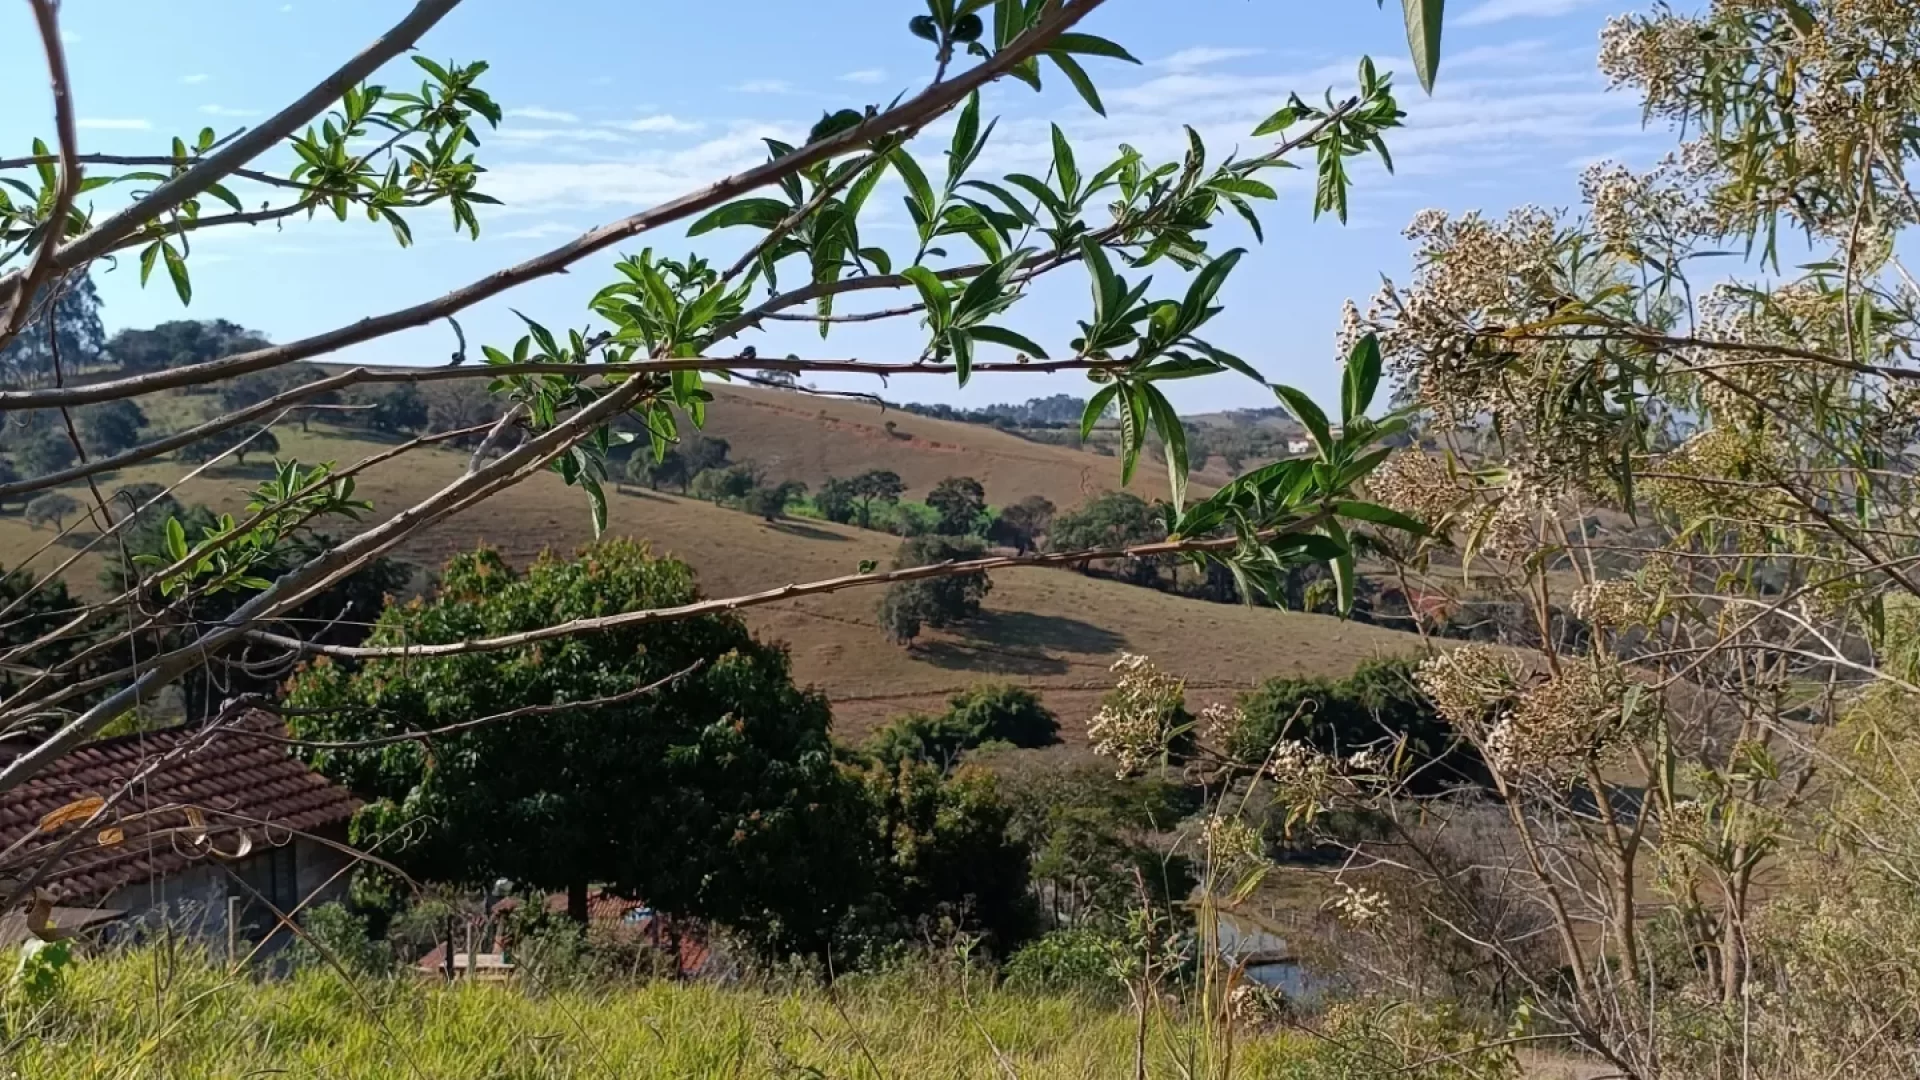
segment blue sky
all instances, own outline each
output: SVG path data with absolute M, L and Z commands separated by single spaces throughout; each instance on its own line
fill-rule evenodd
M 416 247 L 399 251 L 386 228 L 358 218 L 229 231 L 195 245 L 195 300 L 186 310 L 162 282 L 142 291 L 131 259 L 95 272 L 110 329 L 182 317 L 227 317 L 284 341 L 427 298 L 763 158 L 762 136 L 796 138 L 825 110 L 884 102 L 927 78 L 926 45 L 905 32 L 916 0 L 724 0 L 699 6 L 650 0 L 466 1 L 421 43 L 427 56 L 490 62 L 485 84 L 509 112 L 483 148 L 487 191 L 508 204 L 485 218 L 479 242 L 454 236 L 442 211 L 416 212 Z M 1269 232 L 1229 280 L 1211 339 L 1326 401 L 1337 393 L 1332 341 L 1342 299 L 1371 295 L 1382 272 L 1404 279 L 1409 250 L 1399 231 L 1421 207 L 1500 212 L 1520 203 L 1572 204 L 1581 167 L 1599 157 L 1646 165 L 1672 145 L 1668 132 L 1643 130 L 1634 98 L 1607 91 L 1594 63 L 1599 26 L 1627 0 L 1452 0 L 1440 85 L 1429 99 L 1410 77 L 1398 9 L 1357 0 L 1114 0 L 1084 27 L 1125 45 L 1146 63 L 1090 62 L 1110 115 L 1097 117 L 1057 78 L 1040 95 L 1012 82 L 991 89 L 986 108 L 1005 117 L 980 166 L 988 173 L 1041 170 L 1049 121 L 1070 133 L 1084 167 L 1125 141 L 1158 159 L 1178 156 L 1183 122 L 1199 128 L 1214 154 L 1265 149 L 1246 134 L 1294 90 L 1310 98 L 1351 86 L 1360 54 L 1395 72 L 1408 126 L 1388 138 L 1399 171 L 1359 168 L 1350 224 L 1310 218 L 1309 170 L 1282 176 L 1282 200 L 1265 211 Z M 62 5 L 84 151 L 163 152 L 172 134 L 240 127 L 290 99 L 394 21 L 407 5 L 373 0 L 68 0 Z M 52 127 L 44 77 L 26 4 L 4 5 L 0 19 L 0 153 L 20 152 Z M 585 324 L 585 302 L 609 277 L 603 257 L 462 316 L 470 339 L 500 343 L 517 335 L 511 305 L 552 326 Z M 972 404 L 1086 390 L 1078 374 L 978 380 L 962 391 L 946 379 L 812 380 L 825 387 L 878 390 L 891 398 Z M 763 354 L 908 360 L 919 347 L 915 328 L 904 325 L 819 338 L 796 327 L 748 338 Z M 1086 296 L 1083 276 L 1071 267 L 1017 306 L 1007 323 L 1062 351 Z M 453 345 L 445 325 L 389 338 L 334 358 L 377 363 L 442 363 Z M 1271 405 L 1245 380 L 1224 376 L 1177 384 L 1176 401 L 1193 410 Z M 687 242 L 677 230 L 653 235 L 653 247 L 730 259 L 751 239 L 744 229 Z M 895 198 L 864 233 L 899 250 L 911 236 Z M 948 128 L 934 127 L 915 151 L 936 163 Z M 396 86 L 418 82 L 404 59 L 382 74 Z M 1218 230 L 1218 246 L 1253 243 L 1238 224 Z M 1171 293 L 1174 271 L 1155 269 Z

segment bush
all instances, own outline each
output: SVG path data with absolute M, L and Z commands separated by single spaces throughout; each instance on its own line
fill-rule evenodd
M 347 396 L 347 404 L 359 407 L 343 416 L 357 418 L 354 422 L 376 432 L 393 435 L 410 434 L 423 430 L 429 424 L 429 404 L 423 393 L 409 382 L 395 385 L 359 387 L 352 389 Z
M 983 486 L 974 477 L 948 477 L 939 482 L 926 497 L 927 504 L 937 515 L 936 527 L 939 532 L 950 535 L 970 535 L 984 531 L 986 520 L 986 500 Z
M 47 476 L 71 467 L 76 461 L 75 451 L 67 435 L 46 429 L 25 440 L 16 453 L 15 459 L 18 466 L 30 479 Z
M 1004 968 L 1005 984 L 1010 990 L 1038 994 L 1078 994 L 1104 1001 L 1122 998 L 1126 989 L 1120 975 L 1129 950 L 1126 942 L 1091 927 L 1055 930 L 1032 941 L 1013 954 Z
M 696 474 L 691 483 L 690 492 L 693 496 L 710 501 L 717 505 L 744 500 L 761 484 L 757 468 L 749 463 L 729 466 L 706 469 Z
M 1020 748 L 1039 748 L 1060 742 L 1058 718 L 1046 708 L 1035 693 L 1027 688 L 1008 683 L 989 682 L 979 684 L 950 698 L 947 716 L 960 727 L 975 733 L 978 744 L 990 741 L 1001 741 Z
M 756 486 L 742 498 L 742 508 L 761 517 L 768 522 L 774 522 L 783 516 L 789 503 L 805 495 L 806 485 L 798 481 L 788 480 L 778 484 Z
M 388 972 L 394 965 L 393 948 L 385 941 L 373 940 L 368 933 L 368 920 L 337 901 L 316 906 L 302 914 L 298 921 L 305 936 L 297 937 L 284 953 L 290 968 L 330 967 L 334 962 L 351 974 L 378 975 Z

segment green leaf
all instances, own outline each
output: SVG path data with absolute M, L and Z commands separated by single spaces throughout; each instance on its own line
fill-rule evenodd
M 1333 511 L 1336 515 L 1387 526 L 1421 536 L 1429 535 L 1430 529 L 1424 524 L 1406 515 L 1387 507 L 1368 502 L 1354 501 L 1340 501 L 1333 504 Z
M 966 105 L 962 108 L 951 139 L 948 168 L 949 189 L 956 184 L 967 162 L 971 160 L 979 133 L 980 95 L 976 90 L 969 95 Z
M 1199 349 L 1216 362 L 1264 385 L 1266 381 L 1260 373 L 1240 357 L 1225 350 L 1203 343 L 1198 343 Z
M 1058 125 L 1054 124 L 1051 129 L 1053 158 L 1056 176 L 1067 199 L 1071 201 L 1079 186 L 1080 177 L 1075 161 L 1073 151 L 1064 133 Z
M 1328 562 L 1336 580 L 1339 614 L 1345 618 L 1351 613 L 1356 591 L 1356 577 L 1355 558 L 1350 541 L 1343 526 L 1336 521 L 1327 521 L 1324 527 L 1326 534 L 1342 550 Z
M 170 245 L 162 243 L 161 254 L 177 294 L 183 304 L 191 304 L 192 290 L 188 271 L 184 257 Z
M 1165 449 L 1173 507 L 1177 510 L 1185 505 L 1185 497 L 1189 472 L 1189 460 L 1185 432 L 1177 411 L 1161 391 L 1150 383 L 1142 383 L 1139 388 L 1149 416 L 1163 443 Z
M 1046 359 L 1047 355 L 1042 348 L 1029 338 L 1014 331 L 988 325 L 982 325 L 970 328 L 970 333 L 975 339 L 1016 349 L 1036 359 Z
M 1120 383 L 1110 383 L 1095 393 L 1086 404 L 1081 421 L 1080 430 L 1080 439 L 1084 442 L 1113 399 L 1119 393 Z
M 1089 34 L 1069 32 L 1057 35 L 1051 44 L 1051 50 L 1085 55 L 1103 56 L 1136 64 L 1141 63 L 1121 46 L 1111 41 Z
M 1116 275 L 1106 254 L 1097 242 L 1090 238 L 1084 238 L 1081 245 L 1082 256 L 1088 267 L 1092 278 L 1094 310 L 1093 322 L 1096 328 L 1104 327 L 1122 314 L 1123 286 Z
M 771 229 L 792 212 L 794 208 L 778 200 L 765 197 L 752 197 L 721 206 L 696 221 L 688 230 L 688 236 L 697 236 L 718 229 L 742 225 Z
M 947 341 L 952 354 L 959 386 L 964 387 L 970 379 L 973 357 L 972 339 L 966 330 L 954 329 L 947 336 Z
M 1297 421 L 1303 425 L 1314 440 L 1323 456 L 1330 450 L 1332 443 L 1329 424 L 1323 411 L 1301 391 L 1285 385 L 1272 384 L 1271 389 L 1281 403 Z
M 952 320 L 951 299 L 944 285 L 933 271 L 923 266 L 916 265 L 901 271 L 901 276 L 906 278 L 916 286 L 928 311 L 929 324 L 936 334 L 944 331 Z
M 1380 380 L 1382 361 L 1377 335 L 1369 332 L 1358 340 L 1346 360 L 1342 392 L 1342 412 L 1344 424 L 1350 426 L 1363 416 L 1370 406 Z
M 1139 455 L 1144 445 L 1148 422 L 1145 396 L 1138 392 L 1142 387 L 1131 384 L 1118 384 L 1123 386 L 1119 412 L 1122 449 L 1122 482 L 1124 486 L 1130 483 L 1138 464 Z
M 1094 112 L 1102 116 L 1106 115 L 1103 103 L 1093 82 L 1080 64 L 1065 52 L 1051 50 L 1044 54 L 1058 66 L 1075 90 Z
M 37 161 L 35 167 L 44 191 L 51 192 L 57 188 L 58 180 L 56 167 L 50 159 L 53 153 L 44 139 L 34 138 L 32 146 L 33 155 L 41 160 Z
M 1252 133 L 1255 138 L 1282 132 L 1300 118 L 1300 109 L 1292 102 L 1277 111 L 1256 127 Z
M 166 526 L 166 540 L 168 553 L 175 563 L 187 557 L 189 550 L 184 526 L 179 518 L 170 516 Z
M 1408 39 L 1416 72 L 1423 89 L 1431 95 L 1438 68 L 1441 51 L 1442 17 L 1444 0 L 1402 0 Z
M 608 518 L 607 498 L 599 481 L 590 475 L 583 473 L 579 479 L 580 485 L 587 494 L 590 505 L 595 539 L 600 538 L 606 530 Z
M 889 161 L 909 189 L 912 203 L 920 208 L 925 219 L 931 220 L 936 208 L 935 197 L 924 171 L 904 148 L 897 148 L 889 153 Z
M 1236 248 L 1222 254 L 1210 262 L 1196 274 L 1180 307 L 1178 325 L 1182 334 L 1189 333 L 1206 320 L 1208 307 L 1227 277 L 1244 253 L 1244 249 Z

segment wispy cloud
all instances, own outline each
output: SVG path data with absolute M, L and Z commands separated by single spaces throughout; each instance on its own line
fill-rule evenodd
M 864 84 L 874 84 L 884 81 L 887 75 L 886 69 L 874 68 L 867 68 L 848 72 L 837 77 L 841 81 Z
M 150 120 L 139 118 L 116 118 L 82 117 L 77 120 L 77 126 L 82 129 L 97 130 L 150 130 L 153 126 Z
M 504 114 L 509 117 L 521 118 L 554 123 L 579 123 L 579 117 L 574 113 L 537 106 L 527 106 L 507 109 Z
M 732 88 L 735 92 L 758 94 L 790 94 L 794 92 L 792 84 L 784 80 L 772 79 L 754 79 L 736 85 Z
M 764 137 L 794 138 L 793 131 L 769 125 L 754 124 L 742 126 L 680 150 L 659 150 L 635 154 L 616 161 L 570 162 L 566 161 L 508 162 L 492 166 L 487 175 L 487 192 L 502 200 L 509 211 L 558 211 L 607 206 L 631 207 L 650 205 L 707 185 L 714 176 L 739 171 L 765 159 Z
M 1568 14 L 1597 0 L 1487 0 L 1479 5 L 1469 10 L 1459 18 L 1457 25 L 1464 26 L 1489 25 L 1520 18 L 1547 18 Z
M 1186 71 L 1229 60 L 1261 55 L 1265 50 L 1259 48 L 1237 47 L 1195 47 L 1181 50 L 1159 61 L 1159 65 L 1177 71 Z
M 558 221 L 545 221 L 533 225 L 510 231 L 497 234 L 501 239 L 528 240 L 544 239 L 565 235 L 576 235 L 584 230 Z
M 705 125 L 696 121 L 686 121 L 669 114 L 656 114 L 614 125 L 623 130 L 641 133 L 686 133 L 700 130 Z
M 206 104 L 200 106 L 198 111 L 207 115 L 228 118 L 248 118 L 260 115 L 259 110 L 231 107 L 219 104 Z
M 209 74 L 203 73 L 195 73 L 182 76 L 180 82 L 186 85 L 197 85 L 202 84 L 208 81 L 213 77 Z
M 525 128 L 505 126 L 492 133 L 493 138 L 507 142 L 525 142 L 532 143 L 562 141 L 571 142 L 593 142 L 610 143 L 627 141 L 625 136 L 617 132 L 596 128 Z

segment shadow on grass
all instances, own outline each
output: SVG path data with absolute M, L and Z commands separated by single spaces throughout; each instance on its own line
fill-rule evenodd
M 812 526 L 790 521 L 784 521 L 775 523 L 762 523 L 770 530 L 806 539 L 839 542 L 847 542 L 848 538 L 839 534 Z
M 1054 654 L 1108 655 L 1128 645 L 1123 636 L 1079 619 L 1022 612 L 985 611 L 971 621 L 950 631 L 953 636 L 921 642 L 913 649 L 914 656 L 942 668 L 1014 675 L 1056 675 L 1068 672 L 1071 662 Z

